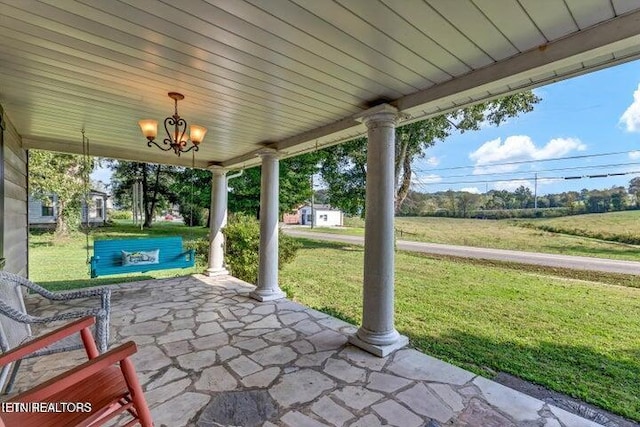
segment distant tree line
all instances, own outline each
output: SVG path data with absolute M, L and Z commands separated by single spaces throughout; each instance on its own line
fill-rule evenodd
M 451 190 L 432 193 L 425 193 L 410 191 L 397 214 L 401 216 L 431 216 L 497 218 L 546 216 L 560 216 L 587 213 L 601 213 L 640 208 L 640 176 L 631 180 L 628 187 L 617 186 L 607 189 L 572 191 L 543 195 L 536 198 L 529 188 L 522 186 L 513 191 L 501 190 L 492 190 L 482 194 Z

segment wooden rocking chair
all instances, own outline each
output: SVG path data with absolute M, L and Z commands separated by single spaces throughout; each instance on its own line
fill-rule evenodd
M 110 300 L 111 291 L 107 288 L 86 289 L 66 292 L 50 292 L 25 278 L 11 273 L 0 271 L 0 351 L 6 352 L 24 343 L 33 338 L 31 326 L 38 324 L 45 325 L 51 322 L 82 318 L 88 316 L 95 316 L 96 320 L 95 336 L 100 352 L 104 352 L 108 349 L 109 334 Z M 27 313 L 23 296 L 26 290 L 36 293 L 51 301 L 72 301 L 82 298 L 90 298 L 99 299 L 99 306 L 97 301 L 93 304 L 96 308 L 78 307 L 74 310 L 45 317 L 34 316 Z M 84 348 L 83 344 L 73 336 L 70 339 L 58 342 L 44 349 L 34 352 L 26 357 L 36 357 Z M 10 393 L 19 368 L 22 361 L 18 360 L 12 365 L 6 365 L 0 369 L 0 389 L 4 387 L 4 393 Z
M 133 365 L 129 357 L 137 351 L 135 343 L 131 341 L 100 355 L 89 327 L 95 323 L 94 317 L 85 317 L 0 355 L 0 365 L 5 365 L 25 357 L 30 353 L 46 347 L 75 333 L 79 333 L 89 360 L 82 364 L 51 379 L 0 404 L 0 427 L 46 427 L 99 426 L 127 411 L 133 418 L 124 425 L 131 426 L 139 424 L 143 427 L 153 427 L 152 419 Z

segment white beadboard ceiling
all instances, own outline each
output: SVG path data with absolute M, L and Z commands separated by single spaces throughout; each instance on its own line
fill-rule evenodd
M 361 135 L 366 130 L 354 117 L 379 102 L 389 102 L 416 120 L 478 101 L 537 86 L 640 57 L 640 0 L 180 0 L 0 0 L 0 103 L 23 140 L 24 147 L 81 153 L 81 129 L 86 129 L 92 155 L 190 166 L 191 154 L 179 157 L 147 146 L 136 123 L 141 118 L 154 118 L 159 121 L 172 114 L 173 105 L 166 92 L 179 91 L 187 97 L 179 103 L 180 115 L 190 123 L 204 125 L 210 130 L 194 159 L 197 167 L 217 165 L 235 169 L 260 163 L 256 153 L 266 147 L 278 149 L 289 156 Z

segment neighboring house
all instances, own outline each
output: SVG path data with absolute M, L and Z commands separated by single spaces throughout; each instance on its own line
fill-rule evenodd
M 305 225 L 310 225 L 313 223 L 314 226 L 343 226 L 343 214 L 341 210 L 332 208 L 328 205 L 314 204 L 312 209 L 310 205 L 305 205 L 298 210 L 299 214 L 300 224 Z
M 28 213 L 30 226 L 55 226 L 57 215 L 56 209 L 57 195 L 54 194 L 43 200 L 29 196 L 29 202 Z M 107 208 L 110 201 L 107 193 L 91 190 L 89 197 L 89 210 L 82 202 L 82 223 L 87 223 L 87 209 L 88 211 L 88 224 L 95 226 L 104 225 L 107 218 Z

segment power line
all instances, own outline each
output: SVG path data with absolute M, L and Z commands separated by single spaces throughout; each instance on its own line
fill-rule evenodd
M 582 166 L 569 167 L 546 169 L 538 170 L 534 172 L 540 173 L 543 172 L 553 172 L 569 170 L 592 169 L 607 167 L 634 166 L 640 166 L 640 162 L 631 162 L 627 163 L 622 163 L 606 164 Z M 454 175 L 442 176 L 443 179 L 456 178 L 476 177 L 483 176 L 512 175 L 529 174 L 533 171 L 511 171 L 509 172 L 492 172 L 473 174 L 473 173 L 461 175 Z
M 422 172 L 430 172 L 450 170 L 455 170 L 475 168 L 480 168 L 492 166 L 502 166 L 523 164 L 544 162 L 588 158 L 609 156 L 627 154 L 639 151 L 637 150 L 628 150 L 630 151 L 625 151 L 593 154 L 551 158 L 547 159 L 517 161 L 501 163 L 491 163 L 479 165 L 474 165 L 451 167 L 443 168 L 427 169 L 415 170 Z
M 573 180 L 593 178 L 602 178 L 627 175 L 640 174 L 640 170 L 636 171 L 622 172 L 616 172 L 600 174 L 590 175 L 573 176 L 537 177 L 538 181 L 551 180 L 557 181 L 564 180 Z M 427 185 L 447 185 L 470 184 L 492 183 L 505 181 L 505 179 L 494 179 L 490 180 L 482 180 L 464 181 L 442 182 L 424 183 L 414 182 L 413 184 L 423 187 Z M 522 181 L 535 179 L 535 177 L 523 177 L 514 179 L 511 181 Z

